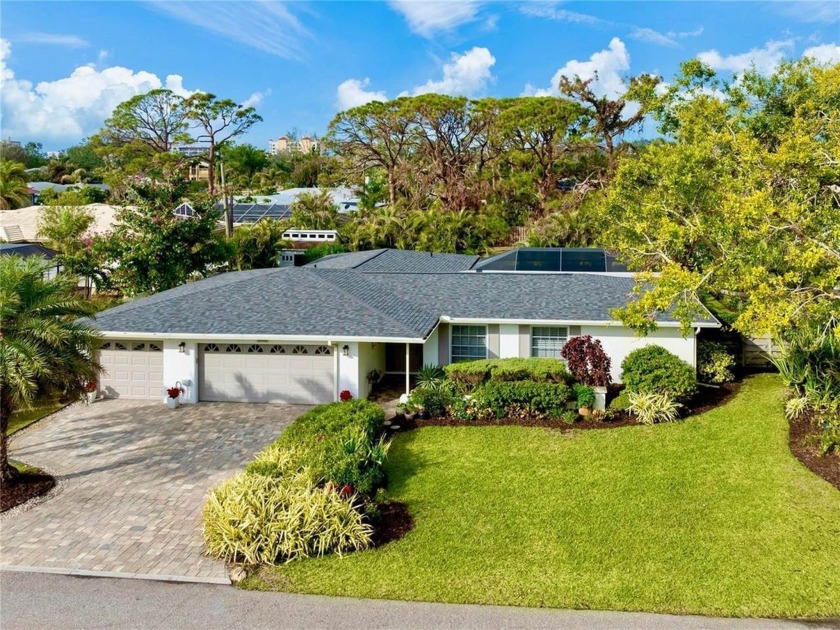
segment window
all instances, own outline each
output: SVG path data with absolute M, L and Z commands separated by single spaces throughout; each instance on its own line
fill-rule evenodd
M 565 327 L 533 327 L 531 337 L 531 357 L 558 358 L 562 358 L 560 353 L 568 337 L 568 329 Z
M 452 331 L 451 358 L 452 362 L 466 361 L 487 358 L 486 327 L 479 325 L 452 325 Z

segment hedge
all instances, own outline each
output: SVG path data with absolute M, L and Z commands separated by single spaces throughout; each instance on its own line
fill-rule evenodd
M 693 367 L 661 346 L 649 345 L 631 352 L 622 363 L 622 379 L 626 386 L 628 393 L 645 393 L 664 394 L 673 399 L 684 400 L 694 394 L 697 388 L 696 372 Z
M 572 397 L 572 390 L 567 384 L 529 381 L 489 381 L 476 390 L 473 398 L 478 408 L 486 407 L 490 409 L 496 418 L 525 414 L 529 416 L 546 416 L 552 418 L 560 418 L 566 409 L 566 404 Z
M 471 391 L 480 384 L 490 381 L 496 382 L 529 381 L 544 383 L 560 383 L 567 384 L 571 383 L 572 378 L 564 363 L 558 359 L 544 358 L 505 358 L 470 361 L 451 364 L 445 367 L 447 375 L 461 391 L 467 392 Z

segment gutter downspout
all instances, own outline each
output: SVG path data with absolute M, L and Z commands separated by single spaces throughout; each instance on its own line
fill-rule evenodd
M 410 357 L 410 344 L 406 342 L 405 347 L 405 394 L 408 395 L 410 394 L 410 367 L 409 363 Z

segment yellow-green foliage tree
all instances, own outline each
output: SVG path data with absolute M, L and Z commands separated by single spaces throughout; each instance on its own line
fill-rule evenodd
M 709 294 L 737 305 L 735 328 L 745 333 L 781 335 L 784 331 L 806 324 L 827 324 L 840 318 L 840 65 L 822 66 L 806 60 L 781 66 L 771 77 L 749 72 L 730 82 L 720 81 L 710 69 L 695 61 L 683 65 L 682 74 L 661 96 L 651 89 L 645 96 L 667 135 L 636 156 L 622 160 L 609 193 L 605 241 L 617 246 L 631 265 L 660 273 L 643 277 L 654 287 L 616 315 L 643 332 L 654 327 L 654 313 L 674 308 L 687 330 L 700 295 Z

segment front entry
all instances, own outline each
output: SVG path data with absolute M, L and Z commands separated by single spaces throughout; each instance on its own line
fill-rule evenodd
M 405 374 L 406 344 L 394 343 L 387 343 L 385 349 L 385 369 L 386 373 L 396 373 Z M 415 374 L 419 372 L 423 365 L 423 344 L 409 344 L 409 372 Z

